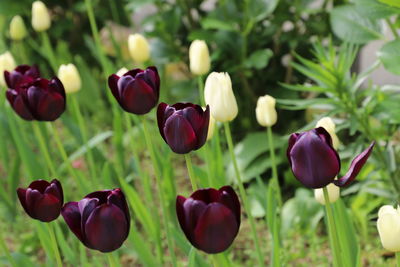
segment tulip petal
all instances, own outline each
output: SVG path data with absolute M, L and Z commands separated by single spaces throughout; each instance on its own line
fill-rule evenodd
M 97 198 L 99 200 L 98 205 L 106 204 L 107 203 L 109 194 L 113 191 L 111 190 L 103 190 L 99 191 L 96 191 L 89 194 L 84 197 L 89 199 L 93 198 Z
M 160 79 L 157 68 L 154 66 L 149 66 L 144 72 L 145 75 L 144 75 L 146 83 L 147 83 L 154 89 L 157 96 L 159 96 L 160 84 Z
M 35 218 L 43 222 L 49 222 L 54 220 L 59 216 L 62 204 L 58 198 L 51 194 L 45 194 L 35 202 L 35 208 L 34 206 L 35 214 Z
M 86 239 L 88 244 L 92 247 L 102 252 L 110 252 L 115 250 L 119 248 L 124 242 L 128 235 L 128 227 L 125 215 L 120 208 L 112 204 L 103 204 L 95 209 L 89 217 L 85 226 Z
M 96 198 L 84 198 L 78 202 L 78 205 L 79 211 L 81 215 L 81 226 L 83 231 L 83 235 L 85 235 L 84 229 L 85 231 L 85 225 L 89 217 L 94 210 L 99 204 L 99 200 Z
M 207 204 L 209 204 L 213 202 L 218 202 L 220 198 L 220 192 L 217 190 L 213 188 L 203 188 L 205 189 L 200 189 L 194 192 L 190 197 L 191 198 L 195 200 L 200 200 Z
M 224 205 L 230 209 L 235 215 L 237 222 L 238 226 L 240 226 L 241 208 L 239 199 L 237 195 L 231 186 L 225 186 L 219 189 L 220 195 L 218 202 Z
M 81 221 L 81 214 L 79 210 L 78 203 L 79 202 L 67 202 L 63 207 L 61 211 L 61 213 L 65 221 L 70 229 L 77 237 L 81 242 L 85 243 L 85 239 L 83 233 L 82 234 Z
M 39 192 L 43 194 L 46 190 L 49 185 L 50 187 L 50 183 L 45 180 L 39 179 L 34 181 L 28 186 L 29 188 L 38 190 Z
M 186 198 L 182 196 L 178 195 L 176 199 L 176 211 L 178 219 L 178 221 L 183 231 L 189 240 L 191 240 L 192 239 L 188 237 L 187 233 L 189 233 L 187 228 L 186 226 L 185 211 L 183 206 L 186 200 Z
M 65 98 L 63 98 L 60 94 L 56 93 L 47 93 L 49 94 L 42 95 L 38 103 L 37 110 L 37 112 L 38 120 L 47 121 L 53 121 L 60 117 L 60 116 L 65 110 Z
M 63 99 L 66 100 L 66 95 L 65 91 L 64 86 L 61 81 L 57 77 L 53 77 L 49 82 L 48 85 L 49 91 L 53 93 L 57 93 L 62 96 Z
M 42 197 L 43 199 L 43 194 L 41 194 L 38 190 L 29 188 L 27 188 L 26 193 L 26 202 L 28 213 L 31 217 L 36 219 L 37 218 L 36 213 L 36 202 L 38 202 Z
M 125 197 L 123 193 L 120 189 L 115 189 L 113 190 L 112 190 L 108 198 L 108 204 L 113 204 L 121 209 L 125 215 L 128 223 L 128 230 L 129 232 L 130 222 L 130 214 Z
M 350 184 L 356 177 L 359 173 L 361 169 L 364 165 L 369 157 L 376 142 L 372 142 L 369 147 L 362 152 L 352 160 L 350 167 L 347 173 L 341 178 L 337 180 L 334 180 L 334 184 L 340 187 L 344 187 Z
M 113 95 L 120 105 L 122 105 L 121 102 L 120 96 L 118 88 L 118 82 L 120 78 L 118 75 L 114 74 L 113 74 L 109 76 L 108 81 L 109 88 L 110 88 Z
M 297 140 L 288 152 L 291 163 L 292 170 L 296 178 L 307 187 L 312 188 L 319 188 L 324 187 L 333 181 L 340 169 L 340 161 L 337 153 L 330 144 L 326 143 L 324 139 L 319 136 L 317 131 L 314 129 L 298 136 Z
M 17 95 L 13 103 L 10 103 L 15 112 L 22 118 L 29 121 L 34 119 L 34 117 L 23 98 L 21 95 Z
M 184 108 L 182 113 L 186 120 L 191 124 L 192 128 L 196 134 L 196 135 L 198 142 L 195 149 L 197 149 L 204 145 L 205 142 L 207 137 L 209 122 L 209 106 L 204 113 L 201 107 L 196 105 L 197 106 Z
M 236 218 L 230 209 L 219 203 L 210 203 L 199 220 L 199 221 L 194 232 L 194 246 L 199 249 L 212 254 L 221 252 L 227 249 L 232 243 L 238 233 L 239 227 L 236 222 Z
M 166 103 L 163 102 L 159 104 L 157 110 L 157 120 L 159 131 L 161 135 L 165 142 L 166 142 L 166 139 L 164 135 L 164 129 L 166 117 L 165 116 L 165 110 L 166 110 L 168 106 Z
M 302 134 L 295 133 L 291 134 L 289 138 L 287 152 L 286 151 L 287 157 L 289 161 L 290 166 L 292 166 L 292 160 L 291 162 L 290 152 L 292 149 L 297 140 L 300 136 Z
M 61 203 L 64 203 L 64 199 L 63 190 L 61 184 L 57 179 L 54 179 L 49 183 L 54 184 L 57 186 L 59 194 L 60 194 Z
M 54 183 L 52 183 L 45 189 L 44 194 L 50 194 L 57 198 L 57 199 L 62 200 L 63 196 L 62 197 L 62 192 L 59 191 L 59 187 Z M 62 202 L 61 200 L 60 202 Z
M 166 120 L 164 131 L 165 137 L 168 144 L 174 152 L 180 154 L 184 154 L 190 152 L 195 147 L 197 143 L 197 139 L 195 133 L 192 128 L 191 124 L 182 116 L 177 114 L 174 114 Z
M 27 190 L 22 188 L 18 188 L 17 190 L 17 194 L 20 202 L 25 211 L 29 216 L 30 214 L 30 213 L 27 206 L 26 201 L 26 192 Z
M 124 103 L 123 108 L 127 111 L 136 114 L 140 115 L 148 113 L 157 103 L 158 99 L 154 93 L 153 89 L 144 81 L 142 77 L 138 76 L 141 74 L 138 74 L 136 78 L 131 82 L 127 85 L 122 93 L 121 98 Z M 121 88 L 121 85 L 118 86 Z

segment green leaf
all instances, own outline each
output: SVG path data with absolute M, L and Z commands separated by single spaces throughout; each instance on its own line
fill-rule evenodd
M 248 7 L 250 15 L 254 20 L 256 22 L 260 21 L 264 19 L 269 15 L 273 13 L 277 6 L 279 2 L 279 0 L 251 0 L 253 1 L 248 1 Z
M 202 27 L 205 29 L 226 30 L 224 31 L 237 31 L 237 27 L 232 23 L 230 23 L 214 18 L 206 17 L 208 18 L 204 18 L 201 22 Z
M 268 65 L 270 59 L 273 55 L 273 54 L 272 50 L 268 49 L 262 49 L 254 52 L 245 60 L 244 64 L 246 68 L 249 68 L 262 69 Z
M 385 69 L 394 74 L 399 75 L 400 75 L 400 40 L 397 39 L 392 41 L 385 44 L 377 53 L 378 57 L 384 65 Z
M 386 4 L 390 6 L 392 6 L 400 8 L 400 2 L 397 0 L 379 0 L 379 2 Z
M 378 19 L 390 17 L 391 15 L 395 14 L 400 11 L 400 9 L 393 8 L 378 2 L 377 0 L 356 0 L 354 3 L 356 4 L 356 8 L 365 16 L 371 19 Z
M 361 13 L 355 5 L 345 5 L 334 8 L 331 12 L 330 21 L 333 32 L 340 38 L 345 41 L 352 43 L 361 44 L 374 40 L 383 38 L 381 31 L 381 25 L 378 20 L 373 20 Z

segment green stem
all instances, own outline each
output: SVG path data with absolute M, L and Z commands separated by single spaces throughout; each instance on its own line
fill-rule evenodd
M 397 267 L 400 267 L 400 252 L 396 252 L 395 255 L 396 253 L 396 261 Z
M 197 78 L 199 94 L 199 99 L 202 107 L 205 107 L 206 105 L 204 97 L 204 85 L 203 80 L 201 75 L 200 74 Z
M 335 260 L 336 258 L 336 263 L 338 267 L 342 267 L 343 266 L 341 257 L 341 253 L 339 245 L 340 245 L 339 242 L 337 234 L 337 230 L 334 218 L 333 213 L 332 207 L 329 199 L 329 195 L 326 187 L 324 187 L 323 190 L 324 198 L 325 202 L 326 212 L 328 219 L 328 226 L 331 230 L 331 235 L 333 247 L 333 252 Z
M 58 66 L 56 58 L 53 50 L 51 44 L 47 31 L 42 31 L 44 32 L 41 32 L 42 41 L 44 49 L 46 50 L 47 58 L 54 72 L 57 73 Z
M 49 151 L 42 133 L 39 126 L 39 122 L 35 121 L 32 123 L 35 136 L 39 143 L 39 146 L 42 153 L 43 154 L 50 171 L 50 175 L 54 178 L 57 174 L 53 161 L 54 161 L 51 157 Z
M 107 258 L 109 263 L 109 267 L 116 267 L 120 266 L 118 257 L 117 256 L 115 253 L 116 252 L 109 252 L 111 253 L 107 253 Z
M 189 153 L 188 153 L 184 155 L 188 171 L 190 180 L 191 182 L 193 192 L 194 190 L 195 192 L 198 188 L 196 182 L 196 180 L 194 172 L 192 163 L 191 158 Z
M 398 34 L 397 30 L 394 25 L 388 17 L 386 20 L 385 18 L 385 20 L 387 24 L 391 30 L 393 34 L 396 39 L 400 38 L 399 33 Z
M 217 122 L 215 122 L 214 136 L 216 151 L 216 164 L 213 165 L 216 167 L 216 168 L 215 172 L 219 178 L 222 179 L 223 179 L 222 184 L 226 184 L 225 174 L 224 169 L 224 164 L 222 158 L 221 143 L 220 139 L 220 135 Z
M 52 246 L 51 244 L 54 253 L 54 257 L 56 261 L 58 267 L 63 267 L 62 262 L 56 239 L 53 226 L 52 227 L 51 223 L 46 223 L 46 225 L 48 229 L 49 234 L 51 242 Z M 56 223 L 55 221 L 54 223 Z
M 283 206 L 282 205 L 281 195 L 281 191 L 279 183 L 278 176 L 276 161 L 274 145 L 273 140 L 272 129 L 271 127 L 267 127 L 267 131 L 269 147 L 270 152 L 271 164 L 273 179 L 274 179 L 277 192 L 278 198 L 279 207 Z
M 224 122 L 224 127 L 229 151 L 234 167 L 235 171 L 240 194 L 244 207 L 244 209 L 249 219 L 250 224 L 257 255 L 259 266 L 264 266 L 264 261 L 259 242 L 258 235 L 256 228 L 254 219 L 251 213 L 250 207 L 244 187 L 242 181 L 240 172 L 234 152 L 234 148 L 233 144 L 232 137 L 229 125 L 229 122 Z
M 144 116 L 140 116 L 142 120 L 143 129 L 147 146 L 148 148 L 155 172 L 157 190 L 159 195 L 162 217 L 164 224 L 166 236 L 169 252 L 171 256 L 172 260 L 172 264 L 174 267 L 177 266 L 177 262 L 170 231 L 169 226 L 169 213 L 167 212 L 166 201 L 162 190 L 161 175 L 158 164 L 155 154 L 153 144 L 149 132 L 147 128 L 147 124 L 146 120 Z
M 6 243 L 2 234 L 2 229 L 0 232 L 0 246 L 4 252 L 8 260 L 12 267 L 16 267 L 18 266 L 16 262 L 12 256 L 7 246 L 6 247 Z

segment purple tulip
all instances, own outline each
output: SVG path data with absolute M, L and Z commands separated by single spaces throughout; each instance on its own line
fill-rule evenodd
M 14 88 L 9 87 L 6 93 L 6 96 L 10 104 L 16 113 L 22 118 L 26 120 L 53 121 L 60 117 L 65 110 L 66 106 L 66 97 L 64 88 L 60 80 L 55 77 L 49 81 L 49 80 L 42 78 L 38 78 L 33 81 L 28 82 L 32 77 L 25 76 L 21 79 L 15 77 L 16 81 L 12 80 L 15 78 L 10 78 L 13 75 L 9 75 L 9 84 L 19 85 Z
M 207 253 L 213 254 L 225 251 L 233 242 L 239 230 L 240 224 L 241 209 L 239 200 L 233 188 L 229 186 L 225 186 L 217 190 L 212 188 L 196 190 L 188 199 L 182 196 L 178 196 L 176 200 L 176 211 L 180 226 L 187 238 L 193 246 Z
M 54 179 L 50 183 L 44 180 L 37 180 L 31 183 L 27 189 L 19 188 L 17 190 L 17 194 L 21 204 L 27 214 L 34 219 L 39 220 L 43 222 L 49 222 L 55 220 L 60 214 L 63 203 L 63 192 L 61 184 L 58 180 Z
M 208 131 L 210 115 L 209 105 L 208 104 L 205 111 L 198 105 L 187 103 L 178 103 L 170 106 L 165 103 L 160 103 L 157 112 L 158 126 L 161 135 L 165 141 L 175 153 L 182 154 L 188 153 L 193 150 L 196 150 L 202 147 L 206 141 Z
M 105 252 L 110 252 L 119 248 L 128 237 L 130 226 L 130 216 L 129 211 L 124 194 L 120 189 L 97 191 L 90 194 L 78 202 L 67 202 L 62 209 L 61 213 L 64 219 L 71 230 L 83 244 L 89 248 Z
M 146 69 L 147 70 L 136 69 L 130 70 L 120 77 L 115 74 L 110 75 L 108 79 L 108 83 L 112 93 L 120 105 L 125 111 L 139 115 L 146 114 L 158 104 L 160 85 L 160 80 L 157 69 L 157 68 L 153 66 Z
M 32 83 L 35 80 L 40 77 L 40 73 L 38 67 L 35 65 L 31 66 L 27 65 L 18 65 L 14 70 L 10 72 L 6 71 L 4 73 L 4 77 L 8 88 L 13 89 Z
M 294 176 L 305 186 L 311 188 L 322 188 L 333 182 L 336 185 L 342 187 L 346 186 L 354 180 L 369 157 L 375 143 L 373 141 L 368 148 L 354 158 L 348 171 L 342 178 L 336 180 L 335 177 L 339 174 L 340 168 L 340 159 L 338 154 L 333 147 L 331 137 L 327 131 L 324 128 L 320 127 L 301 133 L 295 133 L 290 136 L 287 154 Z

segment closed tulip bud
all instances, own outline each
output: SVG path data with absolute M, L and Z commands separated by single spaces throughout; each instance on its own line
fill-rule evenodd
M 66 97 L 64 87 L 60 80 L 56 77 L 50 80 L 42 78 L 36 78 L 39 76 L 39 72 L 35 66 L 31 67 L 26 65 L 20 65 L 12 73 L 5 71 L 5 77 L 8 88 L 6 92 L 7 99 L 14 111 L 22 118 L 26 120 L 53 121 L 60 117 L 65 110 L 66 106 Z
M 257 102 L 256 112 L 256 116 L 258 123 L 262 126 L 266 127 L 270 127 L 274 125 L 276 123 L 277 119 L 277 113 L 275 107 L 276 102 L 275 98 L 272 97 L 268 95 L 266 95 L 259 98 Z
M 128 236 L 130 228 L 130 216 L 129 211 L 125 197 L 123 193 L 120 189 L 97 191 L 90 194 L 78 202 L 67 202 L 62 209 L 61 213 L 65 221 L 70 229 L 76 236 L 86 247 L 103 252 L 110 252 L 120 248 Z
M 6 85 L 5 76 L 6 75 L 5 73 L 6 71 L 10 71 L 14 69 L 16 65 L 13 57 L 9 51 L 6 52 L 0 55 L 0 86 L 4 86 Z
M 131 56 L 134 61 L 138 63 L 142 63 L 146 61 L 150 58 L 150 47 L 148 42 L 145 37 L 140 34 L 134 34 L 129 36 L 128 41 L 128 48 Z
M 332 139 L 333 147 L 333 148 L 337 149 L 339 145 L 339 140 L 335 132 L 335 124 L 331 118 L 329 117 L 323 117 L 317 122 L 316 127 L 316 128 L 321 127 L 323 127 L 330 135 Z
M 212 72 L 207 78 L 205 85 L 205 89 L 204 93 L 206 105 L 207 104 L 210 106 L 211 114 L 216 121 L 222 122 L 226 122 L 231 121 L 237 116 L 238 112 L 238 108 L 234 94 L 232 89 L 232 85 L 230 77 L 228 73 L 222 73 Z
M 206 43 L 202 40 L 196 40 L 191 43 L 189 50 L 190 69 L 193 74 L 198 75 L 202 75 L 208 73 L 210 69 L 210 60 L 209 51 Z
M 158 104 L 160 85 L 160 80 L 157 69 L 156 67 L 148 67 L 146 70 L 134 69 L 127 72 L 121 77 L 115 74 L 110 75 L 108 79 L 108 84 L 114 96 L 120 105 L 125 111 L 139 115 L 146 114 Z
M 68 95 L 68 93 L 73 93 L 79 91 L 81 88 L 81 79 L 77 69 L 75 65 L 74 64 L 70 64 L 64 65 L 64 64 L 59 67 L 58 73 L 58 77 L 64 85 L 65 91 Z
M 311 188 L 322 188 L 333 182 L 337 186 L 342 187 L 346 186 L 354 180 L 366 162 L 372 151 L 375 142 L 372 142 L 370 146 L 354 158 L 347 173 L 342 178 L 335 180 L 335 177 L 339 174 L 340 168 L 340 159 L 338 154 L 333 147 L 331 138 L 328 132 L 324 128 L 320 127 L 301 133 L 295 133 L 290 136 L 289 141 L 289 145 L 287 151 L 287 156 L 294 175 L 304 186 Z
M 35 31 L 40 32 L 45 31 L 50 28 L 51 24 L 51 21 L 49 12 L 46 6 L 43 2 L 39 1 L 35 1 L 32 5 L 32 27 L 33 27 Z
M 196 190 L 188 199 L 182 196 L 178 196 L 176 200 L 176 211 L 180 226 L 182 230 L 191 244 L 198 249 L 211 254 L 219 253 L 224 251 L 230 247 L 238 233 L 241 221 L 240 202 L 233 188 L 229 186 L 225 186 L 217 190 L 212 188 Z
M 27 189 L 19 188 L 17 190 L 17 194 L 21 204 L 27 214 L 34 219 L 39 220 L 43 222 L 49 222 L 57 219 L 60 214 L 63 203 L 63 192 L 61 184 L 58 180 L 54 179 L 50 183 L 44 180 L 37 180 L 31 183 Z
M 400 232 L 400 212 L 399 207 L 396 209 L 389 205 L 385 205 L 380 208 L 378 214 L 377 227 L 382 244 L 384 248 L 390 251 L 395 252 L 400 252 L 400 238 L 399 240 Z
M 25 38 L 27 34 L 27 31 L 23 20 L 21 16 L 17 15 L 13 17 L 10 23 L 10 28 L 9 30 L 10 38 L 15 41 L 19 41 Z
M 329 202 L 332 203 L 336 202 L 339 199 L 340 195 L 340 188 L 334 184 L 332 183 L 326 186 L 329 198 Z M 323 205 L 325 205 L 325 200 L 322 187 L 314 190 L 314 196 L 317 201 L 318 202 Z
M 117 71 L 116 75 L 118 76 L 122 76 L 129 71 L 127 68 L 123 67 Z
M 170 106 L 165 103 L 160 103 L 157 110 L 158 127 L 161 135 L 165 141 L 175 153 L 182 154 L 186 154 L 193 150 L 197 150 L 203 146 L 207 139 L 210 116 L 210 110 L 207 105 L 205 112 L 199 105 L 188 103 L 177 103 L 171 106 Z

